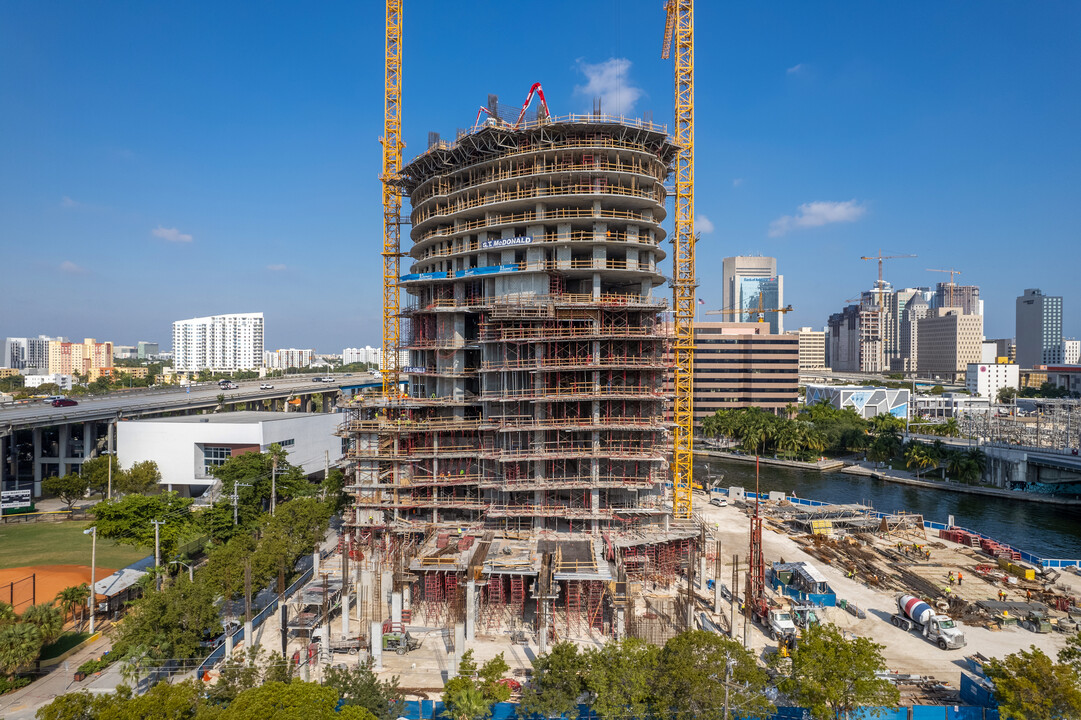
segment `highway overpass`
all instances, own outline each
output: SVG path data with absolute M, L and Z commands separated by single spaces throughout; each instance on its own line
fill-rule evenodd
M 267 380 L 237 381 L 238 389 L 222 390 L 216 383 L 114 392 L 102 396 L 79 399 L 77 406 L 58 408 L 42 401 L 0 406 L 0 486 L 5 490 L 33 488 L 35 497 L 40 497 L 40 481 L 46 477 L 76 472 L 83 461 L 115 448 L 115 424 L 126 419 L 209 413 L 218 410 L 222 394 L 225 409 L 293 411 L 307 412 L 335 410 L 335 402 L 340 393 L 351 394 L 358 389 L 378 385 L 369 373 L 335 375 L 332 382 L 314 382 L 311 375 Z M 273 384 L 273 389 L 259 389 L 263 383 Z

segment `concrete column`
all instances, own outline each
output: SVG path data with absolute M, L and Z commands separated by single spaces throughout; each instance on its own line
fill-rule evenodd
M 706 558 L 704 552 L 699 558 L 699 570 L 698 574 L 699 580 L 699 586 L 702 591 L 705 591 L 707 587 L 706 568 Z
M 470 642 L 475 641 L 476 633 L 476 611 L 477 607 L 476 588 L 475 580 L 469 579 L 466 584 L 465 623 L 466 640 Z
M 389 617 L 391 613 L 391 595 L 393 588 L 393 571 L 386 570 L 381 573 L 381 596 L 378 600 L 380 609 L 380 619 Z
M 452 677 L 457 675 L 462 655 L 466 650 L 465 627 L 463 623 L 459 622 L 454 625 L 454 648 L 453 663 L 451 669 L 454 673 L 448 672 L 448 677 Z
M 341 632 L 344 637 L 348 638 L 350 635 L 350 596 L 347 592 L 343 594 L 342 601 L 342 611 Z
M 402 592 L 391 592 L 391 617 L 392 623 L 399 624 L 402 622 Z
M 0 489 L 4 488 L 9 478 L 10 472 L 8 461 L 8 454 L 9 435 L 0 435 Z
M 373 665 L 372 670 L 379 671 L 383 670 L 382 661 L 382 623 L 378 621 L 371 621 L 370 637 L 371 657 Z
M 360 578 L 358 582 L 357 594 L 358 602 L 358 616 L 362 622 L 367 614 L 371 613 L 373 589 L 373 580 L 372 571 L 367 569 L 360 570 Z
M 308 682 L 310 678 L 310 664 L 307 659 L 307 648 L 305 647 L 302 652 L 302 664 L 300 668 L 300 679 L 304 682 Z
M 402 589 L 402 607 L 403 611 L 408 611 L 412 610 L 411 585 L 405 584 Z
M 614 634 L 617 641 L 623 639 L 625 624 L 625 610 L 622 606 L 617 608 L 616 615 L 616 626 Z
M 230 657 L 233 655 L 234 647 L 233 633 L 231 632 L 227 632 L 225 640 L 225 653 L 226 657 Z
M 41 497 L 41 492 L 42 470 L 41 463 L 42 451 L 42 432 L 41 428 L 33 428 L 31 432 L 32 436 L 33 450 L 33 458 L 32 462 L 34 487 L 33 490 L 33 497 L 37 498 Z
M 83 461 L 90 458 L 95 442 L 94 444 L 95 439 L 93 435 L 93 428 L 96 426 L 91 422 L 83 422 L 83 446 L 82 457 Z
M 58 426 L 58 474 L 62 477 L 66 475 L 68 466 L 67 459 L 69 455 L 69 450 L 71 425 L 66 423 Z
M 244 623 L 244 641 L 245 649 L 254 647 L 256 646 L 254 641 L 252 621 L 247 619 Z
M 539 654 L 544 654 L 547 650 L 547 646 L 549 630 L 548 620 L 550 616 L 548 600 L 545 599 L 540 601 L 542 606 L 541 609 L 541 619 L 539 625 L 539 631 L 538 648 Z
M 312 554 L 313 562 L 313 580 L 317 580 L 320 572 L 320 553 L 317 548 Z
M 716 577 L 714 588 L 714 613 L 719 615 L 721 611 L 722 594 L 721 589 L 721 579 Z

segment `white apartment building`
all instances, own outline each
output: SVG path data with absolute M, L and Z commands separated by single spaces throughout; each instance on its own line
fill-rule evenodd
M 263 353 L 263 364 L 266 369 L 274 369 L 301 368 L 311 366 L 314 353 L 314 349 L 302 349 L 288 348 Z
M 64 341 L 61 337 L 53 338 L 45 335 L 41 335 L 36 338 L 22 338 L 6 337 L 0 351 L 0 367 L 23 370 L 30 369 L 47 370 L 49 362 L 49 341 Z
M 24 377 L 24 387 L 29 388 L 35 388 L 44 384 L 55 383 L 62 391 L 68 391 L 72 390 L 73 382 L 73 376 L 69 374 L 56 374 L 29 374 Z
M 1081 340 L 1071 339 L 1063 339 L 1063 363 L 1068 365 L 1073 364 L 1078 364 L 1081 360 Z
M 981 363 L 968 363 L 966 374 L 966 388 L 972 395 L 988 398 L 993 402 L 997 400 L 998 392 L 1005 387 L 1019 388 L 1019 366 L 1011 363 Z
M 177 372 L 192 373 L 208 370 L 212 372 L 229 372 L 257 370 L 263 365 L 264 341 L 264 320 L 262 312 L 211 316 L 173 322 L 173 343 L 174 367 Z
M 344 348 L 342 352 L 342 365 L 347 365 L 355 363 L 371 363 L 376 365 L 380 368 L 383 368 L 382 357 L 382 352 L 380 347 L 366 346 L 362 348 Z M 409 351 L 399 351 L 399 368 L 403 368 L 409 365 Z

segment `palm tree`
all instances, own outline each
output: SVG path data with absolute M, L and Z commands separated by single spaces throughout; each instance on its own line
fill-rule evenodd
M 935 460 L 926 446 L 915 443 L 911 443 L 905 453 L 906 466 L 909 468 L 916 467 L 916 473 L 918 479 L 922 470 L 936 464 Z
M 64 589 L 57 595 L 55 599 L 71 618 L 74 622 L 76 609 L 84 609 L 90 596 L 90 590 L 87 583 L 77 586 L 72 586 Z
M 778 448 L 784 451 L 786 457 L 798 452 L 802 446 L 802 439 L 800 429 L 797 422 L 790 420 L 782 420 L 777 427 L 775 437 Z
M 17 615 L 12 605 L 4 602 L 0 601 L 0 627 L 1 627 L 13 624 L 17 621 Z
M 945 437 L 955 438 L 960 437 L 961 433 L 959 425 L 956 418 L 950 417 L 936 428 L 936 434 Z
M 804 449 L 818 454 L 822 452 L 826 446 L 825 439 L 820 431 L 811 422 L 801 421 L 798 424 L 801 437 L 801 444 Z
M 44 603 L 30 606 L 21 616 L 21 621 L 36 626 L 41 630 L 44 644 L 49 644 L 55 641 L 63 632 L 63 615 L 60 609 L 50 604 Z
M 0 671 L 6 674 L 9 679 L 13 679 L 19 670 L 35 662 L 40 655 L 43 643 L 42 631 L 37 626 L 27 623 L 17 623 L 0 628 Z
M 482 720 L 490 715 L 491 711 L 490 707 L 480 691 L 474 687 L 465 686 L 459 689 L 448 698 L 448 706 L 444 711 L 444 715 L 455 720 Z
M 966 451 L 966 455 L 975 465 L 980 472 L 981 476 L 986 469 L 987 463 L 987 458 L 985 453 L 978 448 L 974 447 Z

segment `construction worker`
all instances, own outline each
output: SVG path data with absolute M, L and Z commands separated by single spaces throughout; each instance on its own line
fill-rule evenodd
M 1032 598 L 1032 593 L 1031 589 L 1027 589 L 1026 592 L 1026 600 L 1027 602 L 1031 602 Z
M 925 556 L 928 561 L 930 560 L 931 554 L 931 553 L 929 549 L 924 551 Z
M 963 579 L 963 574 L 959 571 L 958 570 L 957 579 L 957 583 L 959 587 L 962 583 Z
M 955 581 L 955 577 L 953 571 L 950 571 L 948 575 L 948 581 L 951 586 L 953 585 Z
M 952 592 L 952 589 L 948 586 L 944 586 L 943 591 L 947 598 L 949 598 Z
M 1002 589 L 1000 589 L 998 593 L 998 597 L 1000 601 L 1005 601 L 1006 597 L 1006 592 Z

